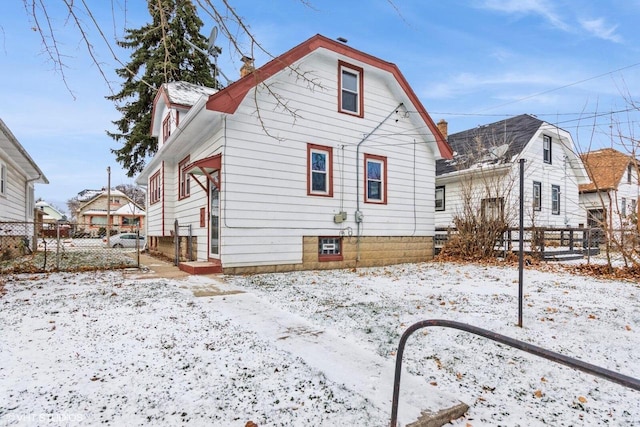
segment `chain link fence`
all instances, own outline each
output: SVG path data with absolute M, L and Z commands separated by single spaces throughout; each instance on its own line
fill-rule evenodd
M 139 254 L 146 248 L 146 240 L 137 227 L 129 227 L 121 230 L 116 227 L 111 230 L 109 239 L 105 233 L 88 234 L 81 231 L 77 224 L 65 222 L 51 223 L 16 222 L 0 222 L 0 273 L 50 272 L 55 271 L 79 271 L 130 268 L 140 267 Z

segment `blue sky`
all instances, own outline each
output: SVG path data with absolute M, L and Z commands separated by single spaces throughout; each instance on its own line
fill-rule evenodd
M 331 38 L 346 37 L 350 46 L 397 64 L 435 121 L 447 119 L 451 133 L 524 113 L 534 114 L 571 132 L 580 151 L 611 145 L 611 136 L 621 128 L 625 136 L 634 137 L 637 115 L 630 102 L 640 98 L 640 36 L 637 28 L 640 15 L 640 0 L 455 0 L 439 1 L 409 0 L 376 0 L 352 2 L 328 0 L 229 0 L 270 54 L 277 55 L 318 33 Z M 42 42 L 20 0 L 5 2 L 0 17 L 0 91 L 3 101 L 0 116 L 45 173 L 51 184 L 36 186 L 36 195 L 66 210 L 66 201 L 83 189 L 107 186 L 107 166 L 111 167 L 111 184 L 132 183 L 110 153 L 118 144 L 106 135 L 106 130 L 114 130 L 111 122 L 120 118 L 113 103 L 103 98 L 111 93 L 109 87 L 89 57 L 77 30 L 67 21 L 62 1 L 46 0 L 64 54 L 66 83 L 43 52 Z M 107 37 L 122 36 L 124 26 L 138 28 L 149 20 L 145 1 L 137 0 L 90 1 Z M 93 43 L 113 88 L 118 91 L 121 82 L 112 71 L 119 66 L 107 48 L 93 33 Z M 223 50 L 219 63 L 225 74 L 234 79 L 241 64 L 223 37 L 217 39 Z M 207 35 L 215 22 L 204 13 L 202 34 Z M 265 53 L 254 52 L 257 67 L 270 59 Z M 128 62 L 129 51 L 115 50 L 121 61 Z

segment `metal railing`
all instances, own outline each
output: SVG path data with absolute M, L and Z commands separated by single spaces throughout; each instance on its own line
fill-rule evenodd
M 402 360 L 407 338 L 416 331 L 425 327 L 438 326 L 462 330 L 524 351 L 554 362 L 559 363 L 595 376 L 600 377 L 640 392 L 640 379 L 634 378 L 548 350 L 541 347 L 518 340 L 484 329 L 460 322 L 440 319 L 431 319 L 418 322 L 410 326 L 401 336 L 396 357 L 394 384 L 390 427 L 396 427 L 397 422 Z

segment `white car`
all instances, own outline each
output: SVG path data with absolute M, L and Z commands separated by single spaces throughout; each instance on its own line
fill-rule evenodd
M 109 242 L 109 247 L 116 248 L 134 248 L 145 249 L 146 239 L 144 235 L 138 235 L 135 233 L 122 233 L 110 237 Z M 138 240 L 136 243 L 136 239 Z

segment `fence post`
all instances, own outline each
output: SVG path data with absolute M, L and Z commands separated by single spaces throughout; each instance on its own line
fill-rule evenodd
M 179 253 L 180 249 L 179 236 L 179 226 L 177 218 L 174 222 L 174 253 L 175 251 L 174 260 L 174 265 L 177 266 L 179 265 L 179 258 L 180 254 Z
M 188 226 L 188 259 L 189 261 L 193 261 L 193 257 L 192 244 L 193 244 L 192 237 L 192 226 L 190 223 Z
M 60 223 L 56 221 L 56 245 L 57 243 L 56 250 L 56 270 L 59 270 L 60 266 Z

